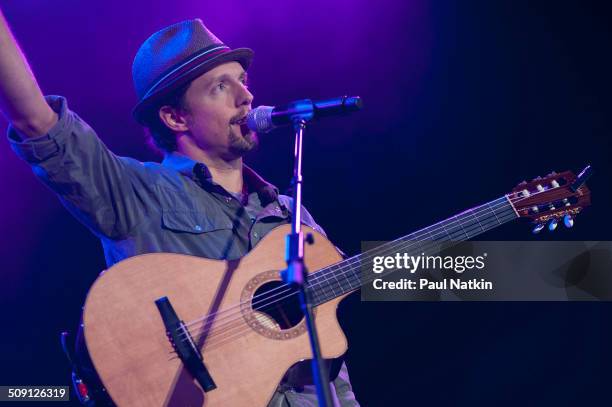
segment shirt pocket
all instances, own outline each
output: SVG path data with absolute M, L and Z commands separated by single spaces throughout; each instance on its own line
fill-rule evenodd
M 169 230 L 180 233 L 201 234 L 216 231 L 232 229 L 232 222 L 228 219 L 207 217 L 204 213 L 196 211 L 165 209 L 162 212 L 162 227 Z

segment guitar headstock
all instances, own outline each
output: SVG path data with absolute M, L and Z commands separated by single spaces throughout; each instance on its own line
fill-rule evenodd
M 550 231 L 554 230 L 561 219 L 567 228 L 573 226 L 575 216 L 591 203 L 590 191 L 585 184 L 586 179 L 591 176 L 591 167 L 587 166 L 577 177 L 571 170 L 560 173 L 553 172 L 545 177 L 538 177 L 529 182 L 524 181 L 516 186 L 508 196 L 519 216 L 532 220 L 536 225 L 532 232 L 539 233 L 547 224 Z

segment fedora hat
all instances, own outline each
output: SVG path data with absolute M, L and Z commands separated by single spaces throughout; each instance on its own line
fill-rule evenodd
M 233 61 L 239 62 L 245 70 L 249 67 L 253 56 L 253 51 L 248 48 L 231 49 L 223 43 L 212 33 L 206 28 L 200 18 L 177 23 L 167 27 L 151 35 L 142 45 L 136 54 L 132 68 L 133 81 L 136 93 L 139 100 L 132 113 L 134 118 L 140 123 L 146 125 L 149 120 L 156 112 L 157 104 L 174 91 L 206 72 L 222 63 Z

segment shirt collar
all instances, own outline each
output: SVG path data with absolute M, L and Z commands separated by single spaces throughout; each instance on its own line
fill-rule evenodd
M 182 154 L 176 152 L 172 152 L 166 154 L 161 164 L 165 167 L 170 168 L 184 175 L 193 179 L 197 182 L 206 182 L 215 185 L 212 180 L 212 175 L 205 164 L 196 161 Z M 277 199 L 279 194 L 278 188 L 272 184 L 266 181 L 252 169 L 243 163 L 243 177 L 249 191 L 253 191 L 257 192 L 261 201 L 264 205 Z

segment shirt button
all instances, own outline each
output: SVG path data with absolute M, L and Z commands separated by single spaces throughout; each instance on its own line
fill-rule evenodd
M 258 238 L 259 236 L 257 232 L 254 232 L 253 235 L 255 238 Z
M 227 203 L 231 202 L 231 198 L 230 197 L 226 197 L 225 200 Z
M 194 228 L 194 230 L 200 232 L 198 231 L 202 231 L 202 227 L 199 225 L 195 225 Z

